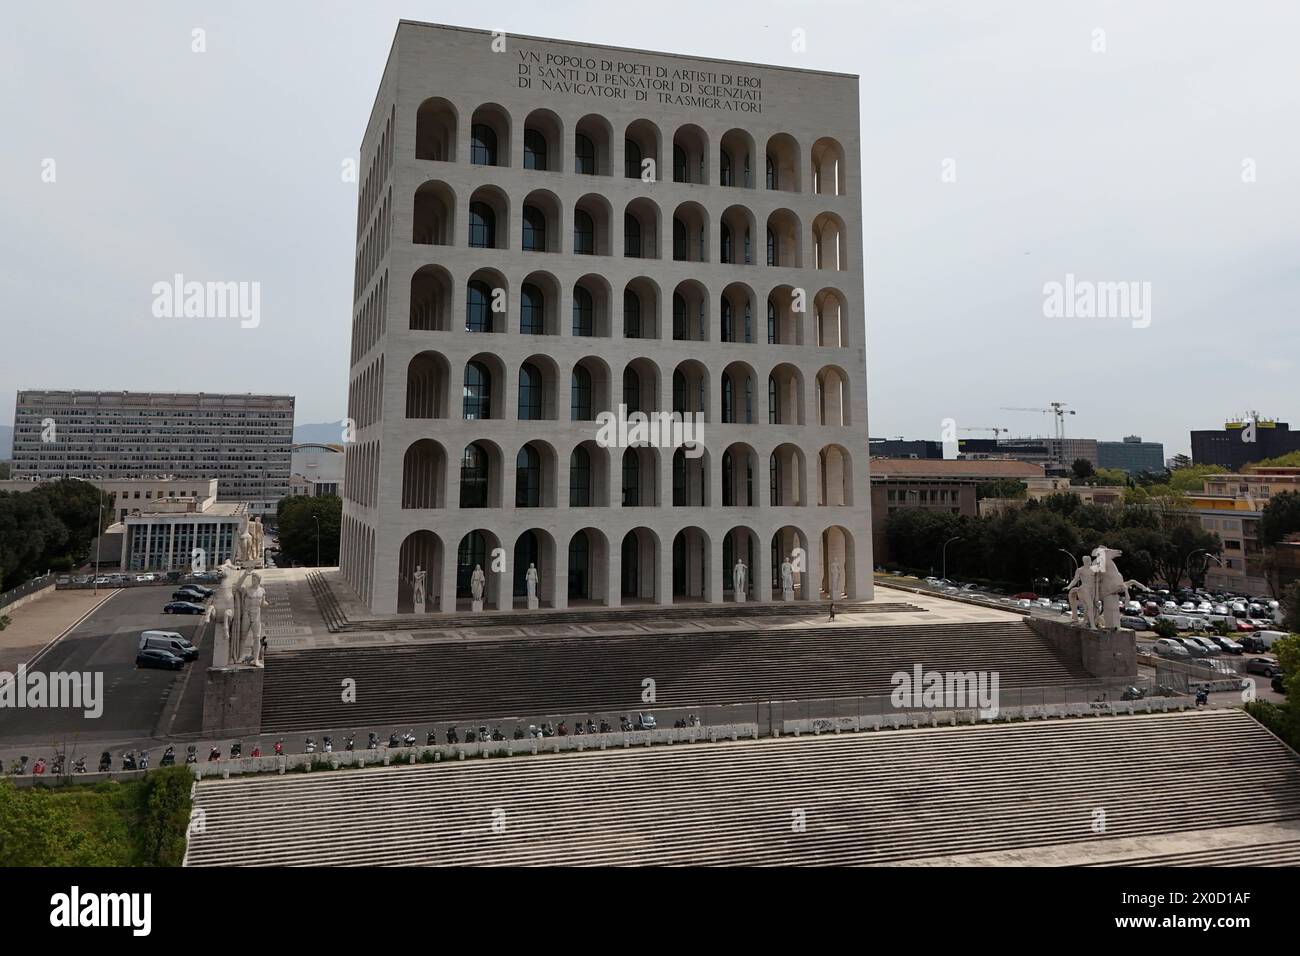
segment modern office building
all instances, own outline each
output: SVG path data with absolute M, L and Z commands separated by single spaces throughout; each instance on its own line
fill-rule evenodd
M 293 396 L 42 390 L 19 390 L 15 414 L 13 478 L 81 477 L 108 480 L 135 478 L 219 479 L 219 499 L 246 503 L 251 514 L 274 513 L 277 501 L 288 493 L 294 410 Z
M 1164 471 L 1164 450 L 1162 442 L 1143 442 L 1140 436 L 1127 436 L 1120 442 L 1097 441 L 1098 467 L 1122 470 L 1129 474 L 1158 473 Z
M 344 487 L 345 451 L 343 444 L 301 443 L 292 446 L 290 487 L 292 495 L 313 496 L 341 496 Z
M 94 480 L 96 487 L 111 496 L 113 503 L 111 520 L 121 522 L 130 514 L 151 511 L 155 502 L 179 499 L 192 499 L 210 504 L 216 500 L 218 492 L 217 479 L 141 478 Z M 0 481 L 0 491 L 30 491 L 45 482 L 59 479 L 16 479 Z
M 1026 461 L 1042 464 L 1050 472 L 1054 469 L 1071 469 L 1075 460 L 1088 460 L 1095 468 L 1098 464 L 1098 442 L 1094 439 L 1020 438 L 998 439 L 997 446 L 998 453 Z
M 411 612 L 417 567 L 427 580 L 423 611 L 468 609 L 474 566 L 485 571 L 487 610 L 523 606 L 531 564 L 541 607 L 732 601 L 735 565 L 745 562 L 748 600 L 780 600 L 779 566 L 786 555 L 796 555 L 796 600 L 825 599 L 834 562 L 848 598 L 867 599 L 872 593 L 857 77 L 400 22 L 362 143 L 349 402 L 358 432 L 348 448 L 341 565 L 344 578 L 374 613 Z M 655 429 L 610 428 L 608 417 L 650 416 Z M 675 435 L 664 419 L 695 427 L 699 435 Z
M 911 440 L 897 438 L 895 439 L 871 439 L 869 445 L 870 456 L 876 458 L 943 459 L 943 442 L 928 440 Z
M 1282 456 L 1300 449 L 1300 432 L 1291 433 L 1288 423 L 1254 416 L 1231 420 L 1220 430 L 1198 430 L 1190 432 L 1192 457 L 1194 465 L 1209 464 L 1236 470 L 1248 464 Z
M 245 502 L 217 502 L 210 499 L 185 498 L 154 501 L 148 510 L 134 512 L 118 525 L 109 528 L 106 535 L 121 528 L 122 538 L 119 568 L 124 571 L 163 571 L 216 568 L 227 560 L 235 560 L 238 555 L 238 542 L 250 518 Z

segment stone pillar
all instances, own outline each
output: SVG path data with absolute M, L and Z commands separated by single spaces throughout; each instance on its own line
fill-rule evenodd
M 208 669 L 205 681 L 202 732 L 205 737 L 229 737 L 260 733 L 264 668 L 248 666 L 217 666 Z

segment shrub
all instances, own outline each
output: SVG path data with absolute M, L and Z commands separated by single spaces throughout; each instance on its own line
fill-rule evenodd
M 1152 627 L 1153 632 L 1160 638 L 1173 638 L 1178 636 L 1178 629 L 1174 622 L 1164 619 L 1157 619 Z

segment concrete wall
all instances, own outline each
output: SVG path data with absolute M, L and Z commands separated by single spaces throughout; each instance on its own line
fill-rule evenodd
M 256 734 L 260 733 L 264 668 L 247 666 L 210 667 L 206 674 L 203 716 L 203 736 L 213 738 Z
M 1080 664 L 1089 675 L 1100 678 L 1124 678 L 1137 676 L 1137 668 L 1135 632 L 1124 629 L 1112 632 L 1090 630 L 1084 627 L 1029 616 L 1024 619 L 1030 628 L 1052 644 L 1060 655 L 1067 660 Z

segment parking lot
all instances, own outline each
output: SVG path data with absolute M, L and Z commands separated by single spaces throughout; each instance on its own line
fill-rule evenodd
M 195 642 L 203 617 L 165 614 L 161 610 L 173 592 L 172 584 L 127 587 L 37 657 L 32 669 L 47 674 L 57 672 L 102 673 L 103 705 L 99 718 L 87 718 L 80 709 L 50 708 L 0 708 L 0 751 L 22 746 L 48 746 L 72 741 L 105 743 L 196 731 L 195 716 L 201 710 L 202 676 L 211 659 L 211 640 L 200 643 L 200 658 L 180 671 L 135 668 L 135 658 L 141 630 L 152 629 L 175 631 Z

